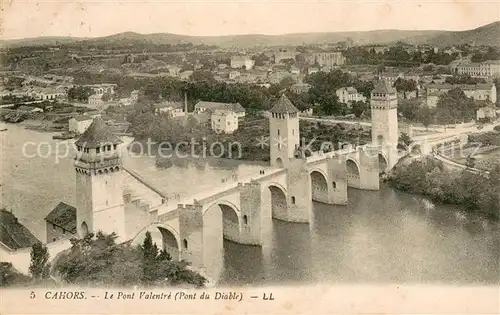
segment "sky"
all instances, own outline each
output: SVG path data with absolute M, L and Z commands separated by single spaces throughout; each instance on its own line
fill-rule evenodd
M 500 20 L 500 0 L 480 1 L 404 0 L 373 0 L 369 1 L 349 0 L 312 1 L 300 0 L 275 1 L 263 0 L 192 0 L 180 1 L 158 0 L 77 0 L 36 0 L 1 0 L 2 11 L 0 31 L 2 39 L 12 39 L 45 36 L 98 37 L 129 31 L 145 34 L 162 32 L 197 36 L 239 34 L 278 34 L 316 32 L 361 31 L 378 29 L 435 30 L 467 30 Z

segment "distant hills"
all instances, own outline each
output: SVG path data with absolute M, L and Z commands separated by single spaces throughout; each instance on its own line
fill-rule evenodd
M 126 32 L 104 37 L 94 38 L 48 37 L 43 37 L 0 41 L 2 47 L 11 47 L 66 44 L 78 42 L 95 45 L 116 43 L 122 45 L 133 45 L 138 43 L 171 44 L 191 43 L 195 45 L 201 44 L 225 47 L 235 46 L 243 48 L 257 46 L 296 46 L 304 44 L 331 43 L 344 41 L 348 38 L 352 39 L 356 45 L 369 44 L 387 44 L 401 41 L 411 44 L 428 44 L 439 47 L 466 44 L 500 46 L 500 20 L 471 30 L 463 31 L 433 31 L 380 30 L 357 32 L 302 33 L 279 35 L 261 35 L 257 34 L 243 35 L 208 36 L 191 36 L 166 33 L 142 34 L 131 32 Z

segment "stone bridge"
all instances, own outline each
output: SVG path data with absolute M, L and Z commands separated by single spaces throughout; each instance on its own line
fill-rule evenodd
M 379 173 L 387 169 L 388 163 L 384 152 L 372 147 L 349 148 L 292 160 L 287 168 L 262 170 L 259 174 L 191 196 L 174 204 L 166 201 L 164 195 L 136 173 L 126 168 L 123 168 L 141 184 L 154 190 L 157 198 L 151 205 L 133 198 L 130 192 L 125 195 L 126 206 L 127 238 L 138 244 L 142 242 L 147 231 L 151 233 L 155 242 L 169 252 L 174 259 L 185 259 L 198 268 L 202 268 L 210 275 L 218 272 L 209 270 L 211 265 L 221 265 L 219 260 L 223 258 L 223 238 L 237 243 L 251 245 L 263 245 L 263 225 L 269 224 L 272 219 L 294 222 L 306 223 L 310 222 L 313 201 L 328 204 L 346 205 L 348 200 L 347 193 L 348 187 L 371 190 L 379 190 Z

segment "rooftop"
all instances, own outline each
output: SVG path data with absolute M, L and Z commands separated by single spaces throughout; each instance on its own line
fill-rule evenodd
M 270 111 L 270 112 L 275 113 L 281 114 L 290 113 L 296 113 L 299 111 L 298 110 L 291 102 L 286 96 L 285 94 L 282 94 L 279 100 L 278 100 Z
M 92 123 L 88 128 L 82 135 L 75 143 L 76 146 L 81 146 L 87 148 L 95 148 L 100 147 L 106 144 L 121 144 L 122 142 L 117 136 L 113 134 L 108 126 L 104 122 L 101 117 L 96 117 Z
M 75 119 L 77 121 L 83 121 L 92 120 L 94 119 L 90 116 L 86 115 L 79 115 L 81 116 L 76 116 L 71 119 Z
M 63 202 L 61 202 L 46 216 L 45 220 L 49 223 L 54 224 L 74 234 L 76 233 L 76 208 L 67 204 Z
M 195 108 L 205 108 L 214 110 L 217 109 L 222 109 L 231 110 L 237 113 L 241 112 L 245 112 L 245 109 L 241 104 L 237 103 L 226 103 L 216 102 L 198 101 L 200 102 L 196 103 Z
M 39 241 L 24 225 L 20 224 L 17 218 L 10 212 L 4 209 L 0 210 L 0 241 L 11 249 L 13 250 L 23 248 L 30 247 Z
M 384 80 L 378 80 L 375 84 L 374 90 L 372 90 L 372 93 L 379 93 L 386 94 L 397 93 L 395 88 L 391 86 L 391 85 L 388 81 Z

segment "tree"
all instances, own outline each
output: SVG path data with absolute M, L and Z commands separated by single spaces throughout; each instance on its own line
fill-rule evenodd
M 418 114 L 418 119 L 424 126 L 427 129 L 430 124 L 432 124 L 433 120 L 434 111 L 433 111 L 427 107 L 423 107 Z
M 404 149 L 408 151 L 410 147 L 413 142 L 413 141 L 410 136 L 406 133 L 402 132 L 400 136 L 398 141 Z
M 359 101 L 357 101 L 352 103 L 351 111 L 355 116 L 359 118 L 365 111 L 369 109 L 369 107 L 368 103 Z
M 449 123 L 466 122 L 470 121 L 474 119 L 476 115 L 476 111 L 478 107 L 475 103 L 473 99 L 467 97 L 464 93 L 460 88 L 454 88 L 447 93 L 440 96 L 437 105 L 437 112 L 440 119 L 445 123 Z
M 289 88 L 294 84 L 296 83 L 294 79 L 290 76 L 286 76 L 279 82 L 279 86 L 283 89 L 285 89 Z
M 32 276 L 35 280 L 39 280 L 44 279 L 49 277 L 50 264 L 48 263 L 49 255 L 47 247 L 41 243 L 37 242 L 32 246 L 30 255 L 31 257 L 31 263 L 29 267 L 29 271 Z
M 143 280 L 147 283 L 152 283 L 155 279 L 155 273 L 157 268 L 156 263 L 156 258 L 158 255 L 158 249 L 156 243 L 153 244 L 151 233 L 147 230 L 145 237 L 142 247 L 141 247 L 143 255 L 142 265 L 143 271 Z

